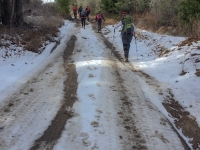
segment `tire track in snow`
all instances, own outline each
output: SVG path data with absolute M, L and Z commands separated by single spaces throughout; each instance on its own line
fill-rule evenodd
M 65 50 L 63 58 L 64 58 L 64 66 L 65 70 L 68 74 L 68 76 L 65 82 L 64 81 L 65 89 L 64 87 L 65 97 L 63 103 L 60 109 L 57 113 L 56 117 L 52 120 L 51 124 L 40 138 L 36 140 L 34 145 L 30 149 L 30 150 L 43 149 L 52 149 L 56 142 L 60 137 L 65 126 L 67 120 L 72 117 L 71 111 L 66 109 L 68 108 L 66 107 L 72 107 L 74 102 L 78 99 L 76 98 L 77 82 L 77 76 L 76 69 L 74 64 L 69 64 L 68 62 L 69 58 L 72 54 L 76 40 L 76 36 L 73 35 L 67 44 L 67 48 Z
M 138 76 L 139 78 L 144 80 L 147 84 L 147 85 L 151 86 L 156 89 L 155 92 L 156 90 L 155 94 L 158 93 L 156 94 L 161 95 L 165 92 L 169 90 L 164 88 L 165 87 L 160 86 L 159 82 L 155 80 L 150 76 L 144 72 L 136 69 L 132 64 L 128 63 L 123 61 L 122 57 L 118 51 L 117 52 L 115 47 L 112 47 L 112 43 L 101 34 L 102 39 L 107 47 L 111 50 L 111 54 L 113 54 L 123 65 L 129 69 L 130 69 L 133 74 Z M 168 123 L 179 138 L 181 142 L 184 147 L 185 150 L 190 150 L 190 148 L 184 139 L 177 130 L 177 128 L 172 124 L 169 119 L 165 117 L 165 119 L 166 119 Z M 142 90 L 140 86 L 139 88 Z

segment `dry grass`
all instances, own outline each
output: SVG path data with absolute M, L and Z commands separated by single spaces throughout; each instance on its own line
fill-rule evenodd
M 0 47 L 8 52 L 5 52 L 1 51 L 2 58 L 3 56 L 8 57 L 7 54 L 13 55 L 19 47 L 23 47 L 24 51 L 26 50 L 31 51 L 36 53 L 40 53 L 44 50 L 46 41 L 54 42 L 58 32 L 58 28 L 62 25 L 63 25 L 63 21 L 61 18 L 57 17 L 53 17 L 53 16 L 48 18 L 40 17 L 36 16 L 38 17 L 25 17 L 26 24 L 18 28 L 9 29 L 8 27 L 0 25 L 0 29 L 1 37 Z M 21 55 L 22 51 L 21 51 L 16 55 Z M 12 49 L 11 48 L 11 47 L 16 47 Z
M 41 49 L 40 49 L 45 42 L 46 41 L 54 42 L 54 37 L 56 37 L 58 32 L 58 28 L 62 26 L 63 25 L 63 21 L 62 19 L 58 17 L 52 16 L 48 18 L 41 16 L 32 17 L 28 16 L 24 19 L 26 23 L 32 26 L 34 26 L 34 31 L 33 29 L 29 30 L 29 29 L 24 31 L 24 33 L 22 36 L 22 44 L 23 44 L 25 49 L 33 52 L 40 53 L 41 51 Z
M 63 20 L 59 17 L 54 16 L 48 17 L 38 16 L 32 17 L 34 16 L 28 16 L 24 18 L 24 19 L 27 24 L 29 24 L 40 27 L 45 27 L 43 28 L 48 27 L 61 27 L 59 26 L 63 25 Z
M 150 13 L 145 13 L 147 14 L 136 14 L 133 16 L 134 20 L 134 23 L 137 27 L 138 28 L 147 30 L 155 32 L 158 28 L 156 17 L 154 16 Z

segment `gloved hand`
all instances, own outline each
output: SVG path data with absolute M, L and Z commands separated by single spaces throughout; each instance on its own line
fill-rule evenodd
M 135 32 L 132 32 L 132 34 L 135 38 Z

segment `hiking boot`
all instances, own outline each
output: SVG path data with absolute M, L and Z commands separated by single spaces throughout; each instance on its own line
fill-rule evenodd
M 124 62 L 129 62 L 128 58 L 124 58 Z

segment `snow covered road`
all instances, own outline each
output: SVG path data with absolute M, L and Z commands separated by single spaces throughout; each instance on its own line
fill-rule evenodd
M 66 22 L 62 30 L 62 40 L 53 53 L 47 53 L 42 65 L 36 66 L 29 76 L 26 76 L 27 81 L 18 83 L 16 87 L 12 87 L 12 91 L 6 93 L 1 100 L 0 111 L 0 150 L 7 150 L 45 149 L 64 150 L 140 150 L 144 149 L 153 150 L 179 150 L 190 149 L 183 140 L 175 129 L 173 125 L 166 116 L 167 112 L 161 112 L 157 105 L 152 103 L 149 97 L 160 98 L 158 93 L 142 79 L 145 74 L 136 73 L 132 64 L 122 62 L 111 53 L 109 42 L 106 44 L 106 39 L 100 34 L 93 31 L 92 24 L 87 25 L 86 29 L 79 28 L 80 26 L 70 22 Z

